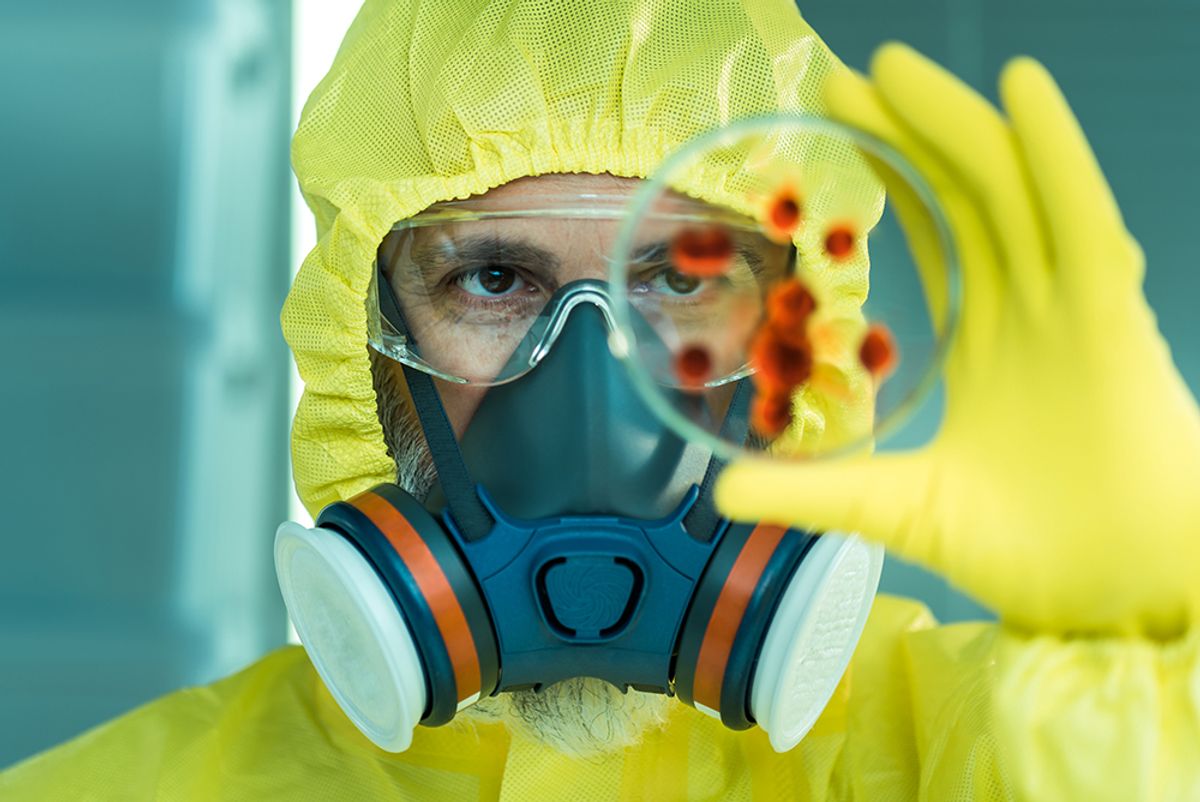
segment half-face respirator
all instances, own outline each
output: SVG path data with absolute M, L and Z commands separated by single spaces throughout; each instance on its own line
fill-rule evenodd
M 500 243 L 495 219 L 474 212 L 437 225 L 406 224 L 384 243 L 369 300 L 371 346 L 401 364 L 439 479 L 427 498 L 417 499 L 395 484 L 384 484 L 323 509 L 312 529 L 286 522 L 276 533 L 276 563 L 283 596 L 304 646 L 330 692 L 357 727 L 378 746 L 394 752 L 408 748 L 416 725 L 439 726 L 482 697 L 505 691 L 541 688 L 570 677 L 592 676 L 624 689 L 670 694 L 736 730 L 761 725 L 778 751 L 791 749 L 811 727 L 835 689 L 862 631 L 878 582 L 883 551 L 858 539 L 720 519 L 712 505 L 712 488 L 721 460 L 671 431 L 646 406 L 612 349 L 617 337 L 607 285 L 593 278 L 572 275 L 555 284 L 534 274 L 553 262 L 548 243 Z M 662 273 L 650 246 L 638 281 L 640 344 L 676 338 L 687 325 L 721 329 L 720 307 L 700 307 L 705 288 Z M 703 388 L 668 388 L 696 416 L 709 416 L 729 439 L 751 437 L 746 420 L 753 389 L 736 354 Z M 487 384 L 488 388 L 461 437 L 455 437 L 435 382 Z

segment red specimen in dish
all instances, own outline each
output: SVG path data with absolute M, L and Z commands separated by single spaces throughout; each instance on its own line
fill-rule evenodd
M 830 257 L 837 261 L 844 261 L 854 253 L 856 236 L 854 231 L 848 224 L 840 224 L 830 228 L 826 234 L 824 246 Z
M 684 347 L 675 357 L 675 373 L 683 386 L 689 388 L 699 388 L 711 378 L 713 360 L 707 348 L 701 345 L 693 344 Z
M 807 321 L 816 308 L 816 301 L 805 285 L 799 279 L 791 278 L 772 287 L 766 300 L 767 314 L 767 324 L 780 338 L 798 346 L 807 343 Z
M 813 362 L 811 345 L 806 341 L 796 344 L 781 337 L 769 326 L 759 330 L 752 345 L 751 364 L 756 368 L 755 383 L 760 391 L 790 392 L 808 380 L 811 374 Z
M 765 437 L 774 438 L 781 434 L 790 424 L 792 420 L 792 401 L 790 392 L 770 393 L 757 395 L 754 399 L 751 406 L 751 424 L 756 432 Z
M 817 306 L 816 299 L 799 278 L 791 277 L 771 287 L 766 300 L 766 319 L 755 335 L 750 349 L 750 363 L 755 369 L 753 376 L 756 394 L 751 410 L 751 425 L 763 437 L 775 438 L 792 423 L 792 397 L 799 387 L 810 380 L 814 364 L 813 346 L 808 336 L 809 321 Z
M 674 238 L 670 246 L 669 258 L 679 272 L 689 276 L 705 278 L 721 275 L 729 269 L 734 253 L 734 244 L 730 234 L 721 226 L 711 226 L 704 228 L 685 227 Z
M 888 329 L 882 324 L 872 324 L 868 329 L 861 344 L 859 351 L 860 360 L 866 370 L 878 380 L 886 378 L 894 371 L 898 362 L 898 351 L 893 337 Z
M 790 185 L 783 185 L 766 199 L 762 216 L 767 236 L 774 241 L 782 243 L 790 242 L 795 232 L 803 220 L 803 205 L 797 194 Z

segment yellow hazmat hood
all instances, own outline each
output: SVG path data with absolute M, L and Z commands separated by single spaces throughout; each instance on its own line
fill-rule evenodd
M 302 265 L 282 312 L 283 328 L 306 387 L 292 429 L 293 464 L 298 494 L 311 512 L 396 476 L 378 421 L 367 348 L 365 299 L 376 247 L 393 224 L 437 202 L 478 194 L 520 177 L 549 173 L 606 173 L 645 178 L 666 155 L 692 137 L 733 120 L 779 110 L 820 112 L 823 77 L 842 66 L 787 0 L 440 0 L 367 0 L 350 29 L 328 74 L 308 99 L 293 143 L 292 158 L 299 185 L 316 218 L 319 241 Z M 836 295 L 856 311 L 866 290 L 866 255 L 842 275 Z M 874 185 L 864 170 L 862 186 Z

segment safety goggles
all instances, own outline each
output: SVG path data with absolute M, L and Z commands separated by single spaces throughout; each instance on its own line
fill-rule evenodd
M 582 303 L 599 307 L 613 337 L 618 337 L 609 282 L 614 240 L 627 211 L 627 196 L 574 195 L 498 203 L 488 197 L 442 203 L 396 225 L 381 244 L 368 296 L 368 342 L 383 355 L 448 382 L 486 386 L 507 383 L 529 372 L 550 352 L 569 315 Z M 626 300 L 647 335 L 638 337 L 641 358 L 663 384 L 698 389 L 720 386 L 750 373 L 749 343 L 764 314 L 768 290 L 791 272 L 795 248 L 769 239 L 755 221 L 680 195 L 646 213 L 624 266 Z M 680 376 L 675 355 L 687 347 L 702 350 L 707 361 L 703 375 L 693 380 Z M 720 271 L 695 270 L 695 258 L 706 255 L 724 261 Z

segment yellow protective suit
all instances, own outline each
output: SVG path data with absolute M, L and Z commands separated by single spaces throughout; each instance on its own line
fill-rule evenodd
M 0 775 L 0 798 L 6 802 L 44 802 L 97 800 L 349 802 L 359 800 L 698 800 L 812 800 L 986 802 L 1015 799 L 1064 800 L 1195 800 L 1200 754 L 1196 727 L 1199 671 L 1196 639 L 1165 647 L 1143 642 L 1071 643 L 1050 638 L 1022 639 L 990 624 L 968 624 L 937 628 L 927 612 L 915 602 L 882 596 L 876 604 L 849 670 L 813 731 L 791 753 L 774 754 L 762 730 L 734 731 L 679 703 L 665 729 L 650 733 L 641 745 L 592 761 L 572 760 L 496 726 L 453 723 L 441 728 L 418 728 L 409 751 L 394 755 L 375 748 L 343 715 L 298 646 L 275 652 L 243 672 L 208 687 L 184 690 L 163 698 Z
M 1195 635 L 1165 644 L 1133 638 L 1089 640 L 1019 634 L 996 625 L 937 626 L 918 604 L 881 597 L 839 690 L 812 732 L 793 752 L 777 756 L 761 731 L 734 732 L 683 705 L 640 745 L 595 761 L 571 760 L 495 726 L 457 722 L 442 728 L 418 728 L 410 751 L 395 756 L 375 749 L 341 714 L 299 648 L 281 650 L 223 682 L 170 695 L 0 775 L 2 800 L 153 799 L 157 800 L 570 799 L 859 800 L 1200 799 L 1200 646 Z M 294 143 L 294 165 L 318 224 L 319 244 L 304 262 L 284 311 L 284 327 L 307 387 L 294 425 L 293 452 L 297 486 L 311 511 L 393 477 L 377 416 L 366 345 L 365 297 L 374 250 L 392 224 L 438 201 L 478 193 L 521 176 L 551 172 L 602 172 L 643 177 L 682 140 L 734 118 L 776 109 L 820 110 L 824 78 L 843 69 L 787 0 L 457 0 L 369 0 L 354 24 L 331 71 L 309 100 Z M 845 286 L 824 288 L 846 305 L 862 298 L 866 263 L 845 272 Z M 827 428 L 846 424 L 818 406 L 813 412 Z

